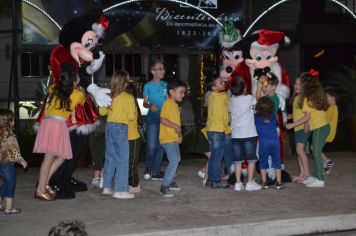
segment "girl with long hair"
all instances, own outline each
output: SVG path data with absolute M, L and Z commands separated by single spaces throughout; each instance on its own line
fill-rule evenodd
M 309 170 L 309 163 L 307 155 L 305 151 L 305 146 L 308 140 L 310 134 L 309 127 L 303 124 L 298 126 L 294 127 L 294 131 L 296 150 L 300 172 L 298 176 L 293 177 L 293 182 L 299 183 L 303 183 L 310 175 Z M 298 77 L 295 82 L 294 86 L 293 105 L 293 112 L 292 110 L 293 117 L 293 121 L 296 121 L 305 116 L 302 111 L 299 107 L 299 99 L 302 92 L 302 84 L 301 79 L 302 78 Z
M 323 166 L 321 158 L 322 150 L 325 144 L 328 135 L 331 130 L 326 117 L 326 111 L 328 107 L 326 96 L 323 88 L 318 78 L 319 72 L 312 70 L 308 72 L 304 73 L 300 76 L 302 84 L 302 90 L 298 99 L 298 106 L 304 114 L 304 116 L 298 120 L 286 125 L 287 130 L 303 124 L 309 126 L 309 128 L 312 133 L 312 148 L 314 164 L 313 167 L 314 177 L 308 177 L 303 183 L 308 187 L 325 187 L 323 172 Z
M 84 104 L 85 100 L 85 94 L 78 87 L 80 80 L 74 65 L 68 62 L 62 64 L 62 71 L 59 76 L 59 82 L 52 88 L 50 88 L 50 98 L 45 113 L 45 117 L 40 126 L 37 134 L 33 152 L 36 153 L 44 153 L 45 155 L 41 165 L 39 179 L 35 194 L 35 198 L 43 200 L 54 200 L 56 193 L 49 185 L 49 181 L 53 174 L 62 164 L 67 159 L 72 159 L 72 150 L 70 142 L 69 132 L 66 121 L 74 109 L 77 104 Z

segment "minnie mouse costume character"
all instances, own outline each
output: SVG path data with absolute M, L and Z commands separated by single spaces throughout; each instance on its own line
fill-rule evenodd
M 109 22 L 107 18 L 103 16 L 101 10 L 96 11 L 73 19 L 66 23 L 61 30 L 59 36 L 59 40 L 60 44 L 52 50 L 50 58 L 50 66 L 54 85 L 58 80 L 58 76 L 61 71 L 61 64 L 64 62 L 70 62 L 78 69 L 80 77 L 80 86 L 86 89 L 92 95 L 99 106 L 109 106 L 111 103 L 111 99 L 108 95 L 110 89 L 101 88 L 94 84 L 92 80 L 94 74 L 101 66 L 105 56 L 102 51 L 98 52 L 93 51 L 99 40 L 103 36 L 104 30 L 108 28 Z M 56 171 L 50 181 L 51 186 L 57 191 L 57 199 L 62 199 L 75 198 L 75 191 L 87 191 L 87 185 L 84 183 L 73 178 L 72 175 L 75 169 L 83 143 L 83 136 L 93 131 L 98 124 L 99 116 L 91 99 L 87 95 L 85 105 L 80 105 L 75 107 L 75 111 L 67 121 L 68 127 L 73 130 L 70 134 L 71 143 L 73 154 L 73 158 L 64 162 L 62 166 Z M 40 123 L 41 118 L 37 121 Z

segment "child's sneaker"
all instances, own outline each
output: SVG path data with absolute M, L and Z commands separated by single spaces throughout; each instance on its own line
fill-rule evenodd
M 91 182 L 91 187 L 94 188 L 100 188 L 100 177 L 95 177 L 97 178 L 93 178 Z
M 103 190 L 102 194 L 107 195 L 112 195 L 113 193 L 112 189 L 110 188 L 103 188 Z
M 178 186 L 174 180 L 169 186 L 169 190 L 176 191 L 181 191 L 181 188 L 179 187 Z
M 151 170 L 148 168 L 146 168 L 144 174 L 144 179 L 149 180 L 151 177 Z
M 334 164 L 335 163 L 331 160 L 329 160 L 329 162 L 328 160 L 324 166 L 324 171 L 327 175 L 328 174 L 330 173 L 332 168 Z
M 275 182 L 277 183 L 275 185 L 276 189 L 280 190 L 278 189 L 283 189 L 284 188 L 284 184 L 279 182 Z
M 161 186 L 160 190 L 160 194 L 161 196 L 169 198 L 170 197 L 174 197 L 174 196 L 170 191 L 169 193 L 169 188 L 167 187 Z
M 113 193 L 112 197 L 114 198 L 123 199 L 131 199 L 135 197 L 135 195 L 131 193 L 127 192 L 117 192 Z
M 253 181 L 247 183 L 246 186 L 246 191 L 250 191 L 261 190 L 262 188 L 262 186 L 258 184 L 253 180 Z
M 262 182 L 261 185 L 262 189 L 269 189 L 269 185 L 268 187 L 267 182 Z
M 197 173 L 198 176 L 203 179 L 205 178 L 205 173 L 203 171 L 199 170 Z
M 306 185 L 314 181 L 315 178 L 311 176 L 310 176 L 302 182 L 305 186 Z
M 155 180 L 162 181 L 164 177 L 164 173 L 165 172 L 161 171 L 156 174 L 152 174 L 151 179 L 151 180 Z
M 242 183 L 241 182 L 237 183 L 236 181 L 234 188 L 235 191 L 243 191 L 244 189 L 244 187 Z
M 104 181 L 103 177 L 100 177 L 100 179 L 99 188 L 103 188 L 103 181 Z
M 318 187 L 323 187 L 325 186 L 325 182 L 316 178 L 314 178 L 314 181 L 307 184 L 306 183 L 306 187 L 313 187 L 311 188 Z
M 140 193 L 141 192 L 141 188 L 139 184 L 138 186 L 134 187 L 133 186 L 129 186 L 129 193 Z

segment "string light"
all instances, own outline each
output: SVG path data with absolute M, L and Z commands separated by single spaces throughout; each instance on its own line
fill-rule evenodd
M 202 53 L 200 56 L 200 95 L 203 96 L 205 91 L 205 87 L 204 74 L 204 56 Z

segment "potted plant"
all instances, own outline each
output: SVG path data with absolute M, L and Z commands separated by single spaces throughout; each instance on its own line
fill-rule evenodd
M 347 106 L 347 111 L 343 121 L 344 121 L 344 126 L 346 130 L 347 140 L 349 140 L 351 146 L 353 151 L 356 151 L 356 91 L 356 58 L 354 62 L 350 67 L 346 66 L 340 66 L 335 72 L 331 74 L 333 82 L 331 84 L 332 88 L 337 92 L 339 96 L 341 101 L 345 102 Z

